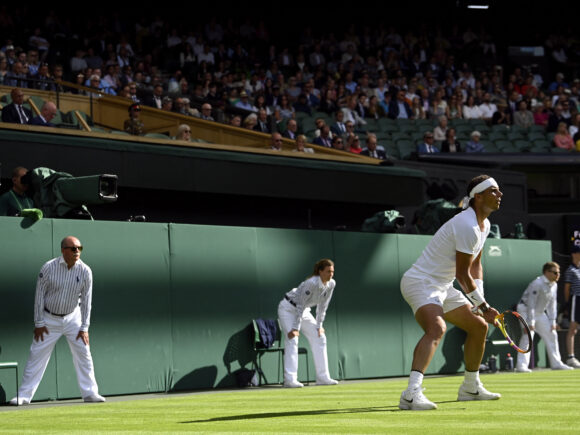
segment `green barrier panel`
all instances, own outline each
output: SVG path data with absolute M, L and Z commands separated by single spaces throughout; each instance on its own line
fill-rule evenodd
M 19 361 L 20 382 L 33 337 L 34 322 L 33 318 L 34 296 L 37 276 L 43 263 L 52 256 L 52 220 L 42 220 L 31 225 L 24 219 L 13 217 L 1 217 L 0 226 L 1 255 L 0 266 L 0 345 L 2 349 L 0 361 Z M 49 362 L 44 379 L 38 389 L 37 396 L 42 398 L 56 397 L 56 368 L 54 359 Z M 0 396 L 5 395 L 8 401 L 15 396 L 14 375 L 11 370 L 0 370 Z
M 401 353 L 392 351 L 402 347 L 400 313 L 403 307 L 400 296 L 398 272 L 399 264 L 397 256 L 399 240 L 398 235 L 336 232 L 334 236 L 337 265 L 341 265 L 337 272 L 337 286 L 340 290 L 335 295 L 338 325 L 340 377 L 349 379 L 400 375 L 402 371 Z
M 308 276 L 315 261 L 326 256 L 335 261 L 337 287 L 325 321 L 331 375 L 343 379 L 406 375 L 410 369 L 413 348 L 422 333 L 399 290 L 400 277 L 416 259 L 431 237 L 425 236 L 187 225 L 61 220 L 44 219 L 32 225 L 23 225 L 22 219 L 0 217 L 0 235 L 4 248 L 0 256 L 0 331 L 1 361 L 19 361 L 23 371 L 31 340 L 33 300 L 36 277 L 42 264 L 60 253 L 60 240 L 68 234 L 79 237 L 85 248 L 82 259 L 92 267 L 94 275 L 93 313 L 90 334 L 97 379 L 102 393 L 108 395 L 229 386 L 235 385 L 235 371 L 242 367 L 251 368 L 253 361 L 251 319 L 258 317 L 276 318 L 277 305 L 285 293 Z M 504 308 L 516 301 L 525 287 L 539 272 L 542 264 L 550 258 L 550 242 L 495 239 L 487 242 L 484 253 L 485 286 L 488 300 L 497 307 Z M 57 347 L 35 399 L 79 397 L 76 376 L 67 344 L 62 340 Z M 430 367 L 430 373 L 453 373 L 462 370 L 462 333 L 450 327 Z M 278 382 L 278 358 L 272 354 L 264 356 L 263 367 L 270 382 Z M 13 376 L 7 371 L 0 375 L 0 397 L 10 397 L 14 394 Z M 301 355 L 299 377 L 305 380 L 305 363 Z M 310 355 L 310 380 L 314 380 L 314 366 Z

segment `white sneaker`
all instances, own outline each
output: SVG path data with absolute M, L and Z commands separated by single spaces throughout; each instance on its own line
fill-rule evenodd
M 297 381 L 285 381 L 284 383 L 284 387 L 289 388 L 301 388 L 305 386 L 301 383 Z
M 551 367 L 553 371 L 554 370 L 574 370 L 574 368 L 568 365 L 562 363 L 562 364 L 557 365 L 553 367 Z
M 336 380 L 329 378 L 322 380 L 316 382 L 316 385 L 337 385 L 339 382 Z
M 486 390 L 480 382 L 475 386 L 470 386 L 465 384 L 465 382 L 459 387 L 458 397 L 458 401 L 488 400 L 496 400 L 500 398 L 501 394 L 497 393 L 493 393 Z
M 88 396 L 83 398 L 84 402 L 92 403 L 105 402 L 106 402 L 106 398 L 98 394 L 93 394 L 95 395 Z
M 526 373 L 530 373 L 533 371 L 527 367 L 516 367 L 515 370 L 515 372 Z
M 399 408 L 402 410 L 426 410 L 437 409 L 437 405 L 429 400 L 423 393 L 424 388 L 418 388 L 411 391 L 407 390 L 403 391 L 400 398 Z
M 573 368 L 580 368 L 580 361 L 574 357 L 570 357 L 566 362 L 567 365 Z
M 19 397 L 18 399 L 15 397 L 9 401 L 9 404 L 13 406 L 19 406 L 26 405 L 30 404 L 30 400 L 25 398 Z

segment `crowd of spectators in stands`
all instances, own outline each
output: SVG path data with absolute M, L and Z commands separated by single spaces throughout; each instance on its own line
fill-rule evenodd
M 489 125 L 502 124 L 521 126 L 539 125 L 556 134 L 555 147 L 580 150 L 579 118 L 580 88 L 572 41 L 558 34 L 547 35 L 542 45 L 546 48 L 547 68 L 525 65 L 504 68 L 493 38 L 483 27 L 477 32 L 468 26 L 426 27 L 354 24 L 339 31 L 315 32 L 307 23 L 296 38 L 271 40 L 272 28 L 263 21 L 208 18 L 201 23 L 181 25 L 157 17 L 124 22 L 114 15 L 108 18 L 89 19 L 83 34 L 72 33 L 68 23 L 53 11 L 46 16 L 43 23 L 26 31 L 20 26 L 28 17 L 12 16 L 3 8 L 0 12 L 0 84 L 13 87 L 52 90 L 58 89 L 57 80 L 64 80 L 128 99 L 133 108 L 143 105 L 271 134 L 275 132 L 294 140 L 304 132 L 296 121 L 303 116 L 324 113 L 337 122 L 327 126 L 323 120 L 309 140 L 319 145 L 361 154 L 363 141 L 368 144 L 368 121 L 384 118 L 432 119 L 436 142 L 446 151 L 479 151 L 477 131 L 469 143 L 461 144 L 448 135 L 455 119 L 481 119 Z M 371 155 L 380 159 L 374 135 L 371 139 Z M 86 93 L 83 89 L 66 89 L 71 92 Z M 566 128 L 571 139 L 561 138 Z

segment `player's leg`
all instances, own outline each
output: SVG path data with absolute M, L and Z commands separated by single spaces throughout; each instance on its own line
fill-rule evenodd
M 290 304 L 286 299 L 283 299 L 278 306 L 278 316 L 284 341 L 284 385 L 288 387 L 302 387 L 303 385 L 297 380 L 298 366 L 298 347 L 299 337 L 288 338 L 288 334 L 292 329 L 295 318 L 295 307 Z
M 407 389 L 402 392 L 400 399 L 399 408 L 406 410 L 420 410 L 437 409 L 436 404 L 430 401 L 424 396 L 422 384 L 424 373 L 428 367 L 439 344 L 446 330 L 446 325 L 443 319 L 443 299 L 445 295 L 445 289 L 437 287 L 428 280 L 410 278 L 405 275 L 401 281 L 401 293 L 412 309 L 416 320 L 424 332 L 414 349 L 413 356 Z
M 302 318 L 301 331 L 308 340 L 309 342 L 313 357 L 316 373 L 316 381 L 318 385 L 333 385 L 339 383 L 330 377 L 328 365 L 327 348 L 327 341 L 326 336 L 324 333 L 319 336 L 319 332 L 315 318 L 313 316 L 309 310 L 305 310 Z
M 90 349 L 90 345 L 85 345 L 81 338 L 77 338 L 81 325 L 81 317 L 80 308 L 77 308 L 74 312 L 64 317 L 64 330 L 63 332 L 67 339 L 73 359 L 73 363 L 76 371 L 79 388 L 83 399 L 88 399 L 92 397 L 96 398 L 100 398 L 98 391 L 98 387 L 95 376 L 92 357 Z
M 445 312 L 445 320 L 464 330 L 467 334 L 464 346 L 465 373 L 463 382 L 459 389 L 458 400 L 462 401 L 469 400 L 487 400 L 498 399 L 502 396 L 498 393 L 491 393 L 484 388 L 479 378 L 479 368 L 483 356 L 488 327 L 486 322 L 482 317 L 472 313 L 470 304 L 466 304 Z M 458 294 L 456 296 L 457 301 L 460 299 Z M 454 299 L 452 295 L 450 299 Z

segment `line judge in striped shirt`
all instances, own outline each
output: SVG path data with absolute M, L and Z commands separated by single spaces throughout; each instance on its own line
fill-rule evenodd
M 24 405 L 30 403 L 42 379 L 56 342 L 64 335 L 69 343 L 82 397 L 85 402 L 104 402 L 105 398 L 99 394 L 89 344 L 89 332 L 92 292 L 92 270 L 80 258 L 83 247 L 77 237 L 67 236 L 61 242 L 62 255 L 49 261 L 42 266 L 37 281 L 34 311 L 34 335 L 18 396 L 9 402 L 13 405 Z

